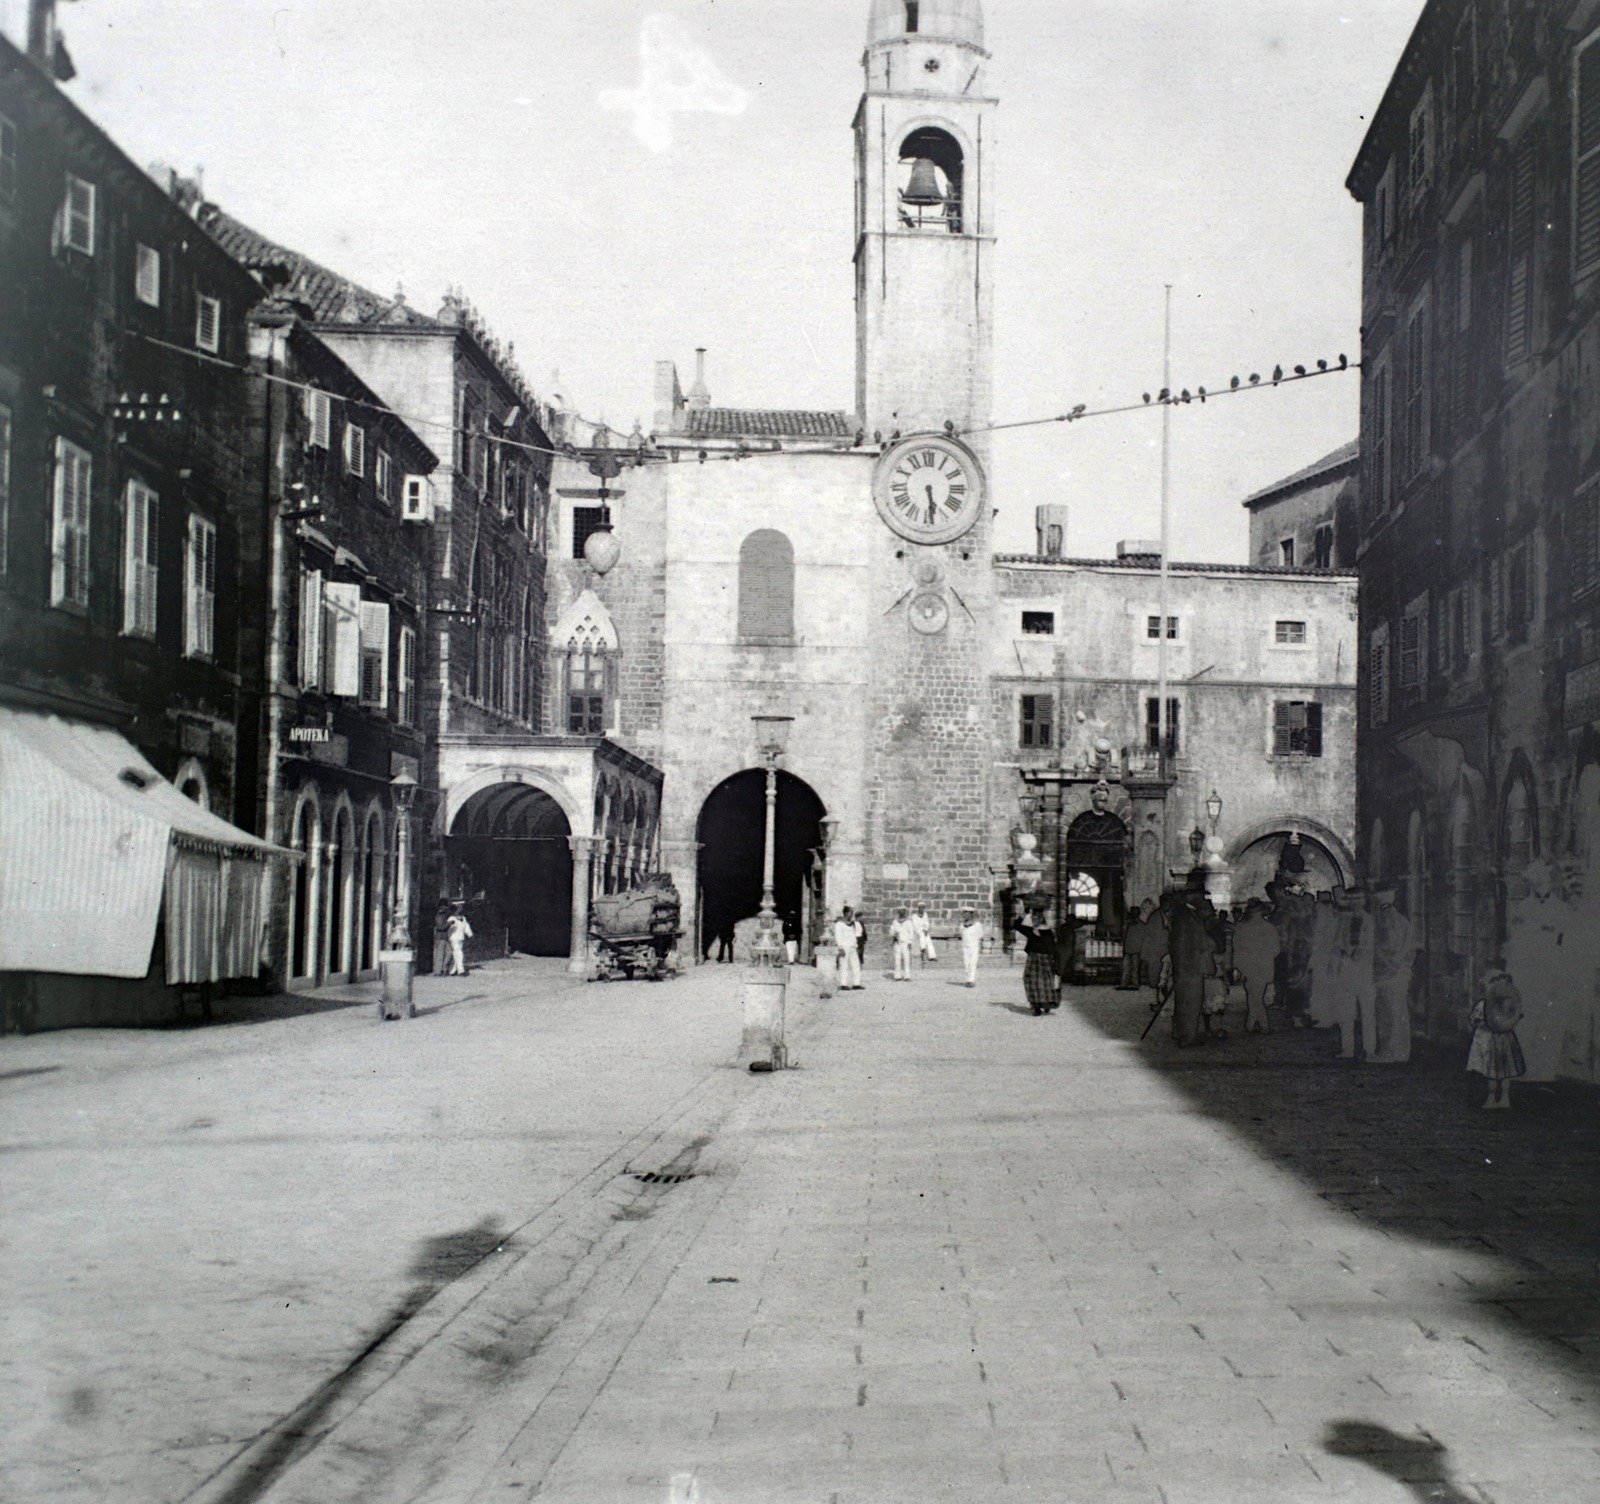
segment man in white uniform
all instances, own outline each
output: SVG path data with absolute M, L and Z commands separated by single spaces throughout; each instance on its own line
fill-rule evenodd
M 923 905 L 918 904 L 912 917 L 911 922 L 915 930 L 917 947 L 924 962 L 934 962 L 937 958 L 933 939 L 931 935 L 931 926 Z
M 975 987 L 977 970 L 984 928 L 972 908 L 964 908 L 962 912 L 962 920 L 959 933 L 967 988 Z
M 919 942 L 917 927 L 909 917 L 907 909 L 901 908 L 890 927 L 890 936 L 893 948 L 893 976 L 895 980 L 911 981 L 910 964 L 913 945 Z
M 852 907 L 847 905 L 834 925 L 834 937 L 838 952 L 839 990 L 862 990 L 860 955 L 857 948 L 857 925 Z

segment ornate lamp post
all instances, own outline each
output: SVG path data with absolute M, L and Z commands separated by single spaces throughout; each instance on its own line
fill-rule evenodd
M 759 715 L 752 717 L 757 729 L 758 749 L 766 770 L 765 811 L 765 835 L 763 859 L 763 889 L 759 916 L 763 932 L 777 927 L 774 896 L 775 834 L 778 765 L 784 753 L 790 728 L 794 718 L 790 716 Z
M 1205 806 L 1211 825 L 1212 835 L 1216 835 L 1223 805 L 1223 801 L 1214 788 L 1210 795 L 1205 802 Z
M 418 786 L 415 778 L 403 771 L 390 780 L 396 815 L 396 866 L 387 949 L 380 951 L 381 993 L 378 1011 L 381 1019 L 397 1019 L 403 1016 L 416 1016 L 413 999 L 414 951 L 411 946 L 411 843 L 410 814 Z

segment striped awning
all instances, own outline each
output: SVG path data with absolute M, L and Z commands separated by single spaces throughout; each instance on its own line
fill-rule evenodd
M 293 856 L 210 813 L 180 793 L 116 730 L 55 715 L 0 706 L 0 969 L 143 978 L 148 969 L 172 850 L 257 862 L 271 855 Z

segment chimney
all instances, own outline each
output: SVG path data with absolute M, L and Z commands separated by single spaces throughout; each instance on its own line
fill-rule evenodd
M 1159 566 L 1161 558 L 1161 546 L 1158 540 L 1123 540 L 1118 542 L 1116 550 L 1116 558 L 1121 562 L 1140 565 Z
M 56 0 L 29 0 L 27 54 L 30 60 L 58 82 L 67 82 L 76 76 L 76 72 L 56 25 Z
M 670 360 L 656 361 L 655 372 L 654 431 L 660 434 L 668 434 L 683 431 L 682 414 L 685 404 L 675 363 Z
M 1036 552 L 1039 557 L 1060 558 L 1065 552 L 1068 507 L 1062 504 L 1045 504 L 1036 506 L 1035 515 L 1037 542 Z
M 705 359 L 706 351 L 704 347 L 696 347 L 696 377 L 688 395 L 687 405 L 692 409 L 703 411 L 709 408 L 711 404 L 710 395 L 705 383 Z

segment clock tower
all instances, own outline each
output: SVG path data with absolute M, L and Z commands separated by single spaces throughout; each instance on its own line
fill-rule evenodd
M 869 434 L 939 432 L 952 422 L 958 431 L 990 421 L 993 230 L 988 177 L 996 100 L 986 94 L 987 53 L 980 0 L 872 0 L 864 62 L 865 88 L 854 123 L 856 163 L 857 410 Z

